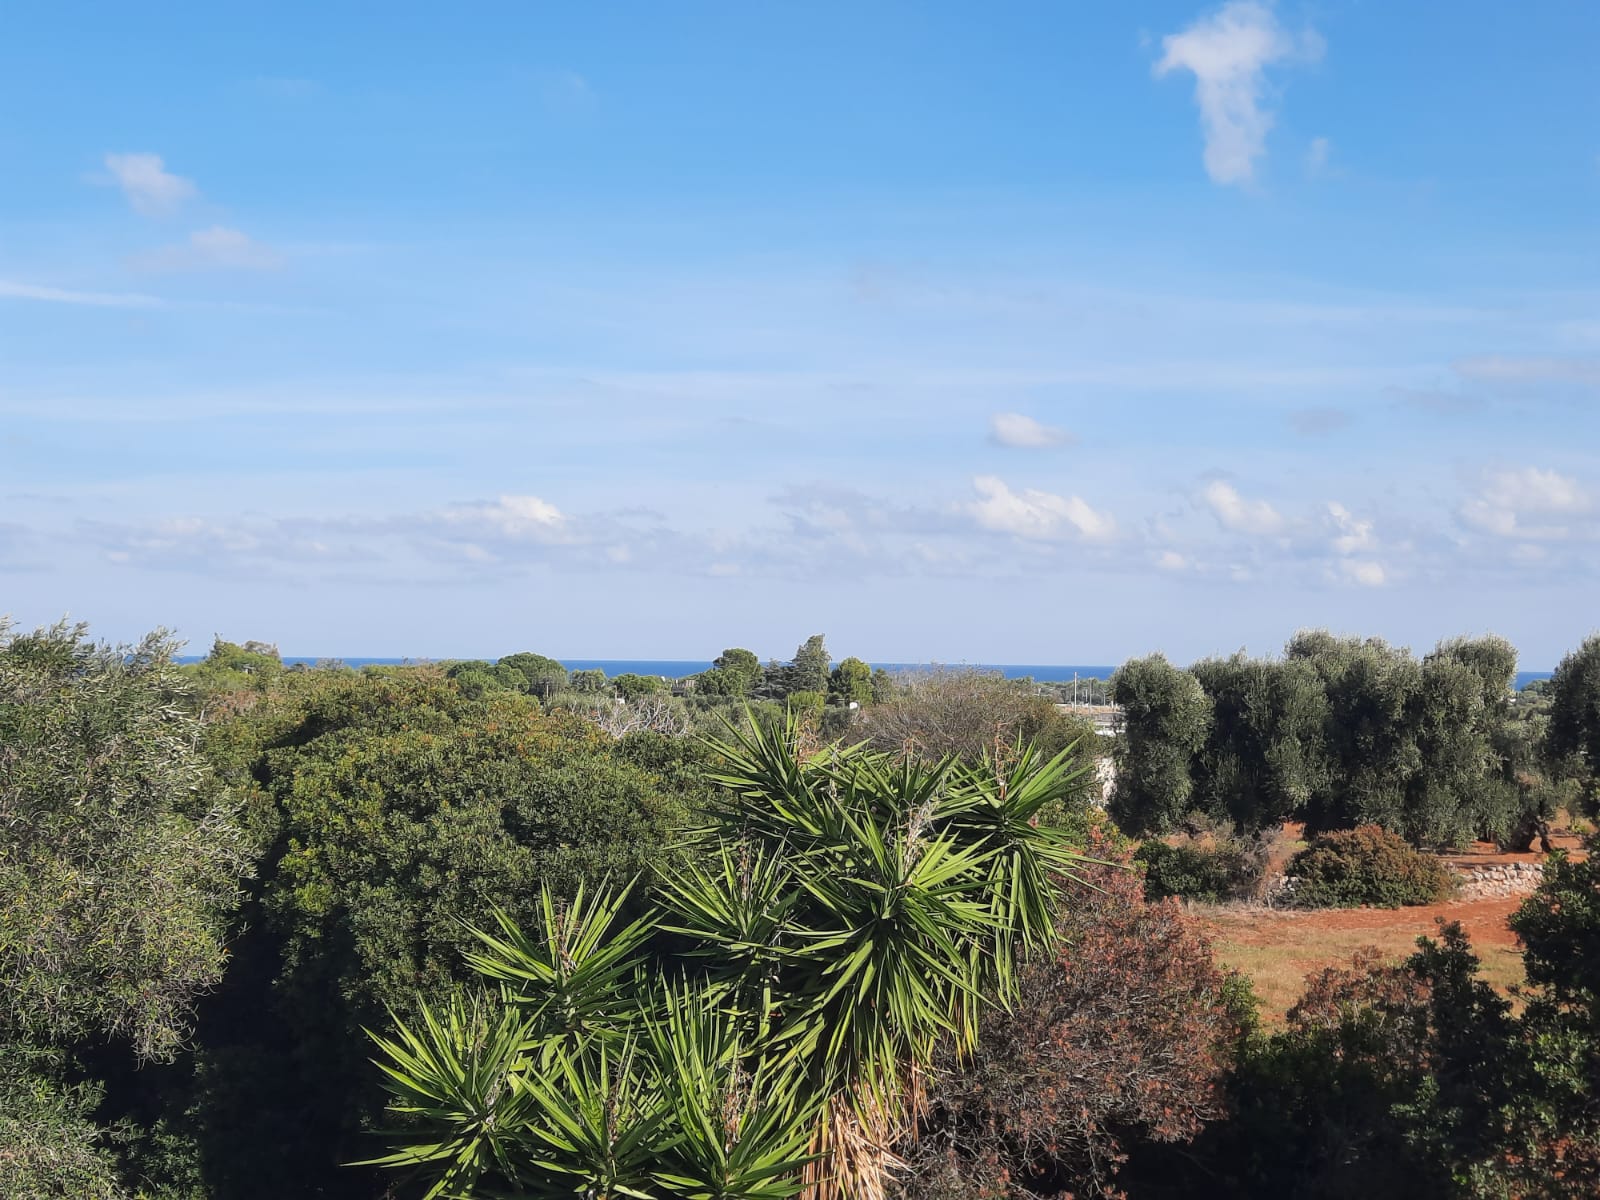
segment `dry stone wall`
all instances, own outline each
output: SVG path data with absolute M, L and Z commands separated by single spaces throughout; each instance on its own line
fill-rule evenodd
M 1486 864 L 1458 865 L 1454 868 L 1461 881 L 1459 898 L 1468 900 L 1512 897 L 1530 894 L 1537 888 L 1542 878 L 1543 864 L 1536 861 Z

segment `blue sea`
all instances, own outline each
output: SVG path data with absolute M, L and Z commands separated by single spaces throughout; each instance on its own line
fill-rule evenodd
M 639 660 L 561 659 L 562 664 L 571 671 L 597 669 L 611 676 L 628 673 L 676 678 L 697 674 L 711 668 L 710 660 Z M 1116 670 L 1115 665 L 993 664 L 949 663 L 942 666 L 998 671 L 1007 678 L 1031 678 L 1040 682 L 1069 682 L 1073 679 L 1108 678 Z M 354 668 L 370 665 L 400 665 L 430 661 L 422 658 L 352 657 L 328 658 L 284 656 L 285 665 L 299 664 L 309 666 L 335 662 Z M 1518 671 L 1514 685 L 1520 690 L 1532 681 L 1551 678 L 1551 671 Z M 929 663 L 871 663 L 892 672 L 928 669 Z M 180 662 L 199 662 L 202 656 L 181 656 Z

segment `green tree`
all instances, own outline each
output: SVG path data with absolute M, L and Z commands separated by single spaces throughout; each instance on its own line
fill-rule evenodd
M 733 682 L 733 689 L 726 694 L 745 696 L 751 693 L 762 677 L 762 666 L 758 657 L 751 650 L 740 648 L 730 648 L 723 651 L 713 662 L 713 668 L 730 676 Z
M 736 698 L 747 695 L 745 681 L 739 674 L 722 668 L 714 667 L 694 677 L 694 695 L 719 698 L 727 697 Z
M 451 663 L 446 669 L 446 676 L 456 682 L 458 686 L 469 699 L 477 699 L 493 691 L 504 690 L 527 693 L 527 677 L 516 668 L 483 660 L 464 660 Z
M 1308 666 L 1321 680 L 1327 699 L 1325 734 L 1327 769 L 1304 809 L 1311 833 L 1375 823 L 1420 845 L 1457 844 L 1510 825 L 1522 803 L 1500 752 L 1510 717 L 1510 687 L 1515 668 L 1515 651 L 1499 638 L 1446 640 L 1420 662 L 1407 651 L 1375 639 L 1336 638 L 1324 632 L 1307 632 L 1290 640 L 1286 660 Z
M 792 662 L 789 683 L 789 692 L 804 691 L 827 693 L 831 661 L 823 635 L 819 634 L 810 637 L 799 646 Z
M 826 705 L 827 698 L 822 692 L 808 691 L 797 691 L 789 693 L 784 702 L 788 711 L 811 719 L 818 718 Z
M 268 686 L 284 669 L 277 647 L 252 640 L 241 645 L 227 642 L 217 636 L 208 655 L 199 663 L 180 668 L 200 688 L 206 691 L 242 690 L 247 688 L 260 690 Z
M 697 851 L 657 878 L 663 932 L 678 940 L 670 973 L 641 973 L 647 928 L 619 925 L 614 899 L 557 910 L 547 901 L 537 927 L 501 921 L 471 961 L 505 999 L 483 1008 L 455 999 L 381 1041 L 397 1112 L 423 1119 L 386 1161 L 395 1166 L 431 1165 L 435 1196 L 497 1186 L 533 1195 L 556 1194 L 782 1197 L 800 1191 L 811 1172 L 851 1195 L 880 1195 L 894 1161 L 891 1145 L 909 1132 L 915 1083 L 943 1040 L 970 1051 L 983 1006 L 1014 995 L 1018 956 L 1055 943 L 1052 876 L 1078 865 L 1061 832 L 1038 818 L 1060 795 L 1070 770 L 1027 749 L 1010 765 L 919 764 L 857 749 L 803 755 L 793 721 L 781 730 L 750 729 L 721 747 L 723 794 Z M 751 1135 L 731 1137 L 730 1120 L 743 1112 Z M 682 1078 L 697 1081 L 687 1097 L 676 1090 Z M 663 1058 L 676 1045 L 687 1060 Z M 749 1159 L 728 1161 L 732 1146 Z
M 93 1122 L 94 1111 L 103 1099 L 103 1089 L 90 1085 L 65 1085 L 61 1080 L 65 1065 L 62 1055 L 43 1055 L 36 1049 L 0 1044 L 0 1195 L 26 1200 L 127 1200 L 108 1130 Z
M 863 705 L 871 703 L 873 696 L 871 667 L 858 657 L 846 657 L 831 673 L 829 687 L 830 698 L 846 703 L 853 702 Z
M 201 729 L 187 678 L 171 661 L 177 643 L 158 631 L 134 647 L 94 644 L 82 626 L 59 625 L 23 635 L 0 623 L 0 912 L 0 1195 L 109 1197 L 122 1194 L 108 1133 L 94 1119 L 118 1120 L 123 1158 L 139 1130 L 120 1119 L 138 1107 L 150 1076 L 135 1065 L 174 1060 L 193 1029 L 196 1003 L 224 977 L 226 931 L 248 863 L 234 805 L 197 750 Z
M 1521 1044 L 1508 1065 L 1509 1097 L 1500 1115 L 1504 1132 L 1497 1154 L 1478 1173 L 1499 1184 L 1498 1194 L 1535 1197 L 1588 1197 L 1600 1194 L 1600 852 L 1600 841 L 1590 838 L 1588 858 L 1578 862 L 1560 851 L 1547 861 L 1540 885 L 1508 922 L 1523 944 L 1528 983 L 1521 1023 Z
M 522 652 L 499 658 L 497 666 L 514 671 L 524 680 L 522 690 L 543 700 L 567 687 L 568 675 L 565 667 L 558 661 L 536 653 Z
M 1405 830 L 1408 790 L 1422 760 L 1412 719 L 1423 683 L 1421 666 L 1404 649 L 1392 648 L 1380 639 L 1339 638 L 1320 630 L 1298 634 L 1286 646 L 1286 660 L 1307 664 L 1321 680 L 1329 704 L 1325 732 L 1330 770 L 1308 800 L 1303 817 L 1310 833 L 1375 823 L 1392 830 Z
M 225 926 L 245 867 L 243 845 L 229 802 L 198 753 L 199 724 L 180 701 L 188 689 L 171 660 L 177 643 L 158 631 L 133 648 L 92 644 L 84 627 L 62 625 L 22 635 L 0 624 L 0 747 L 0 905 L 0 1035 L 61 1046 L 92 1039 L 123 1039 L 142 1058 L 167 1058 L 186 1038 L 194 999 L 222 976 Z
M 228 722 L 215 752 L 229 773 L 249 782 L 270 846 L 228 977 L 202 1022 L 199 1115 L 207 1149 L 207 1195 L 223 1200 L 267 1200 L 290 1195 L 371 1196 L 372 1176 L 338 1166 L 371 1153 L 367 1126 L 381 1106 L 380 1088 L 370 1072 L 361 1030 L 383 1026 L 389 1011 L 413 1013 L 419 996 L 442 996 L 466 974 L 461 952 L 474 943 L 460 920 L 484 921 L 498 907 L 519 920 L 533 917 L 540 889 L 569 897 L 585 879 L 625 879 L 650 871 L 687 817 L 676 791 L 630 757 L 629 750 L 574 714 L 541 712 L 532 698 L 501 690 L 472 700 L 435 670 L 415 667 L 392 675 L 299 677 L 286 692 Z
M 1596 801 L 1596 781 L 1600 774 L 1600 634 L 1585 639 L 1580 647 L 1564 656 L 1549 684 L 1550 708 L 1547 749 L 1550 758 L 1560 768 L 1576 774 L 1588 790 L 1591 807 Z
M 1305 662 L 1254 659 L 1238 654 L 1226 659 L 1207 659 L 1190 669 L 1211 702 L 1212 714 L 1205 743 L 1194 759 L 1195 804 L 1214 817 L 1231 820 L 1238 829 L 1251 832 L 1275 826 L 1297 813 L 1325 781 L 1324 727 L 1327 715 L 1326 699 L 1317 676 Z
M 874 704 L 880 704 L 892 699 L 897 690 L 895 682 L 889 671 L 881 666 L 873 669 L 871 680 L 871 699 Z
M 666 685 L 660 677 L 629 673 L 622 673 L 611 679 L 611 685 L 617 695 L 628 701 L 633 701 L 645 696 L 652 695 L 666 691 Z
M 599 669 L 586 669 L 573 672 L 569 682 L 573 691 L 581 695 L 592 696 L 601 695 L 608 691 L 608 679 L 604 671 Z
M 1194 675 L 1177 669 L 1160 653 L 1128 661 L 1112 676 L 1112 700 L 1121 707 L 1124 727 L 1116 752 L 1116 785 L 1110 810 L 1120 826 L 1133 833 L 1160 833 L 1174 829 L 1191 805 L 1194 788 L 1193 761 L 1204 746 L 1213 717 L 1211 701 Z

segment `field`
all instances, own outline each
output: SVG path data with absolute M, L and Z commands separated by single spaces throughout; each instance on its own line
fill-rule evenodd
M 1506 922 L 1523 897 L 1448 901 L 1435 905 L 1397 909 L 1273 910 L 1259 906 L 1197 905 L 1193 910 L 1213 942 L 1218 961 L 1249 975 L 1262 1002 L 1262 1021 L 1278 1025 L 1303 991 L 1306 978 L 1328 966 L 1346 966 L 1357 950 L 1374 946 L 1389 960 L 1400 960 L 1413 951 L 1418 936 L 1437 936 L 1439 922 L 1460 921 L 1482 963 L 1482 977 L 1504 995 L 1524 978 L 1520 948 Z M 1464 863 L 1539 861 L 1538 854 L 1497 854 L 1491 845 L 1482 844 L 1449 859 Z M 1563 831 L 1554 837 L 1555 845 L 1581 855 L 1579 839 Z M 1286 849 L 1302 846 L 1297 827 L 1286 828 Z
M 1520 903 L 1520 898 L 1498 898 L 1398 909 L 1354 909 L 1301 912 L 1225 906 L 1197 906 L 1195 910 L 1213 942 L 1218 961 L 1249 974 L 1262 1001 L 1262 1019 L 1269 1024 L 1278 1024 L 1303 991 L 1306 977 L 1328 966 L 1346 965 L 1357 950 L 1375 946 L 1389 959 L 1400 960 L 1414 949 L 1417 936 L 1436 935 L 1439 921 L 1460 920 L 1483 964 L 1483 977 L 1502 993 L 1523 979 L 1521 953 L 1505 921 Z

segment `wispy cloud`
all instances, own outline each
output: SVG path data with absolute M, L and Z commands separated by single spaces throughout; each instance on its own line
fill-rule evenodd
M 499 537 L 547 542 L 570 540 L 573 536 L 569 519 L 559 508 L 536 495 L 502 495 L 494 501 L 455 505 L 445 509 L 438 518 L 445 524 L 462 530 L 479 526 Z
M 1486 478 L 1478 492 L 1463 505 L 1459 514 L 1462 521 L 1470 527 L 1499 536 L 1544 540 L 1563 540 L 1575 533 L 1572 520 L 1592 512 L 1593 498 L 1577 480 L 1550 469 L 1527 467 L 1495 472 Z
M 1340 574 L 1351 582 L 1368 587 L 1382 587 L 1387 581 L 1387 572 L 1383 565 L 1375 561 L 1345 558 L 1339 561 L 1338 568 Z
M 163 307 L 164 302 L 156 297 L 135 293 L 106 293 L 81 291 L 29 284 L 16 281 L 0 280 L 0 298 L 6 298 L 95 307 L 146 309 Z
M 1064 429 L 1044 424 L 1032 417 L 1021 413 L 995 413 L 990 422 L 990 440 L 997 445 L 1013 448 L 1048 448 L 1069 444 L 1073 439 L 1071 433 Z
M 1260 535 L 1268 535 L 1282 532 L 1287 522 L 1267 500 L 1247 500 L 1230 484 L 1222 480 L 1214 480 L 1203 489 L 1202 497 L 1220 525 L 1229 531 Z
M 1193 73 L 1205 144 L 1204 163 L 1209 177 L 1218 184 L 1248 184 L 1254 179 L 1256 163 L 1266 152 L 1266 138 L 1275 120 L 1267 105 L 1266 68 L 1280 63 L 1316 60 L 1324 50 L 1321 37 L 1309 28 L 1296 35 L 1287 32 L 1279 22 L 1271 4 L 1253 0 L 1231 0 L 1215 12 L 1200 19 L 1183 32 L 1162 38 L 1163 55 L 1153 68 L 1158 77 L 1182 70 Z
M 1096 510 L 1079 496 L 1063 496 L 1035 489 L 1016 492 L 997 476 L 978 476 L 972 483 L 980 498 L 971 505 L 971 513 L 982 528 L 1025 538 L 1046 540 L 1064 537 L 1077 537 L 1092 541 L 1104 541 L 1116 536 L 1116 523 L 1110 515 Z
M 1362 586 L 1381 587 L 1388 581 L 1388 569 L 1374 556 L 1379 549 L 1374 520 L 1357 516 L 1341 503 L 1334 501 L 1326 504 L 1326 514 L 1334 530 L 1330 545 L 1337 558 L 1335 570 L 1339 577 Z
M 165 216 L 176 212 L 184 202 L 197 194 L 197 189 L 191 180 L 167 171 L 162 156 L 150 153 L 113 153 L 105 155 L 103 162 L 114 185 L 120 188 L 134 210 L 145 216 Z
M 1466 379 L 1494 383 L 1574 383 L 1588 385 L 1600 385 L 1600 359 L 1588 357 L 1524 356 L 1481 356 L 1462 360 L 1455 364 L 1455 371 Z
M 1480 397 L 1445 388 L 1392 388 L 1391 392 L 1396 398 L 1399 405 L 1422 412 L 1440 416 L 1459 416 L 1474 412 L 1484 407 L 1484 400 Z
M 282 266 L 283 259 L 279 253 L 239 230 L 220 225 L 191 233 L 185 242 L 160 248 L 134 257 L 129 263 L 137 269 L 154 272 L 171 272 L 214 269 L 269 270 Z
M 1374 524 L 1371 520 L 1358 518 L 1340 502 L 1328 502 L 1327 511 L 1336 531 L 1332 544 L 1337 554 L 1348 555 L 1373 549 L 1375 545 Z

